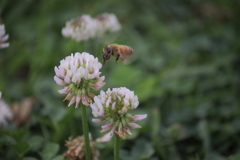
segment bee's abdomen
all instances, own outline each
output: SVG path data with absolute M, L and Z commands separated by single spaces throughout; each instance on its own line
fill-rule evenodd
M 120 50 L 121 52 L 127 55 L 129 55 L 133 54 L 134 50 L 130 47 L 125 45 L 121 45 Z

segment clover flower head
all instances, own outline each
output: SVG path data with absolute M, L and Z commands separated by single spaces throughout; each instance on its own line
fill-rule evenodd
M 0 48 L 5 48 L 9 47 L 9 43 L 3 43 L 7 40 L 8 40 L 9 37 L 7 33 L 5 36 L 5 25 L 3 24 L 1 25 L 0 26 Z
M 85 160 L 85 152 L 84 147 L 85 145 L 84 138 L 83 136 L 79 136 L 73 139 L 71 136 L 68 140 L 67 139 L 65 146 L 69 147 L 68 148 L 68 150 L 62 155 L 67 157 L 67 160 L 77 160 L 77 159 L 81 160 Z M 95 148 L 95 142 L 92 141 L 90 135 L 90 143 L 92 159 L 94 160 L 98 160 L 99 155 L 100 155 L 99 151 Z
M 97 22 L 88 15 L 82 15 L 82 16 L 69 20 L 71 21 L 66 22 L 66 26 L 62 29 L 62 35 L 65 37 L 69 37 L 77 41 L 81 41 L 86 40 L 95 36 L 96 34 L 96 30 Z
M 13 116 L 11 111 L 9 107 L 4 101 L 1 97 L 1 91 L 0 94 L 0 126 L 4 126 L 8 124 L 7 122 L 8 120 L 12 120 Z
M 106 78 L 104 76 L 100 77 L 101 72 L 99 72 L 99 71 L 102 66 L 102 65 L 98 60 L 98 58 L 94 58 L 93 56 L 86 52 L 80 53 L 71 54 L 71 55 L 60 61 L 60 65 L 59 66 L 54 68 L 55 70 L 56 76 L 55 74 L 54 79 L 58 85 L 63 86 L 65 86 L 64 89 L 59 90 L 59 93 L 63 94 L 67 94 L 65 100 L 70 100 L 69 106 L 74 103 L 76 102 L 76 104 L 75 108 L 77 108 L 81 101 L 85 106 L 89 106 L 89 105 L 92 101 L 92 99 L 95 95 L 90 91 L 93 90 L 97 90 L 102 87 L 105 83 L 102 81 Z
M 111 32 L 119 31 L 121 28 L 121 26 L 117 18 L 114 14 L 104 13 L 99 15 L 95 18 L 97 20 L 98 24 L 98 34 L 101 35 L 108 31 Z
M 131 135 L 130 128 L 141 128 L 141 126 L 133 122 L 141 120 L 147 117 L 147 114 L 139 115 L 134 115 L 130 113 L 127 111 L 132 110 L 137 108 L 139 104 L 138 98 L 134 93 L 134 92 L 124 87 L 119 87 L 121 88 L 113 88 L 112 90 L 108 89 L 106 92 L 102 91 L 101 90 L 100 95 L 94 97 L 94 102 L 90 106 L 92 109 L 92 114 L 96 117 L 102 117 L 99 119 L 93 119 L 92 121 L 96 123 L 100 123 L 105 122 L 106 124 L 102 126 L 102 128 L 101 132 L 109 131 L 110 129 L 110 132 L 104 136 L 96 140 L 99 142 L 108 141 L 112 137 L 113 133 L 115 133 L 119 135 L 122 139 L 126 139 L 126 134 Z

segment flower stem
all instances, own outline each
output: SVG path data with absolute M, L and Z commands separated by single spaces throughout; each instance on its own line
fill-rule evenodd
M 82 103 L 80 106 L 81 107 L 82 119 L 82 123 L 84 136 L 85 144 L 85 150 L 86 160 L 91 160 L 91 156 L 90 158 L 91 153 L 89 140 L 88 127 L 87 116 L 86 109 L 86 105 L 85 107 Z
M 119 148 L 120 150 L 119 144 L 120 140 L 119 136 L 115 133 L 114 134 L 114 160 L 119 160 Z

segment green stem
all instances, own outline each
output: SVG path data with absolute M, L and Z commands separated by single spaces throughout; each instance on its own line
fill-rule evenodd
M 119 144 L 120 140 L 119 136 L 115 133 L 114 134 L 114 160 L 119 160 L 119 148 L 120 150 Z
M 91 156 L 90 158 L 91 153 L 89 140 L 88 127 L 87 116 L 86 109 L 86 105 L 85 107 L 82 103 L 80 106 L 81 107 L 82 119 L 82 123 L 84 136 L 85 144 L 85 150 L 86 160 L 91 160 Z

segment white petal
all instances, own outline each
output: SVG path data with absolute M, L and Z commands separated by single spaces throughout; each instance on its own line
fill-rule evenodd
M 62 94 L 66 94 L 70 92 L 71 91 L 67 88 L 62 89 L 57 91 Z
M 69 104 L 68 103 L 68 107 L 72 105 L 74 102 L 75 104 L 76 99 L 75 95 L 74 98 L 73 96 Z
M 92 122 L 99 123 L 105 122 L 104 121 L 104 119 L 92 119 Z
M 113 134 L 112 129 L 111 131 L 103 136 L 103 137 L 96 139 L 97 142 L 106 142 L 110 140 L 112 138 Z
M 142 114 L 144 115 L 134 115 L 131 119 L 132 122 L 138 121 L 146 118 L 147 116 L 147 114 Z
M 65 86 L 67 84 L 65 82 L 56 76 L 54 76 L 54 79 L 57 84 L 61 86 Z
M 76 104 L 75 108 L 78 108 L 80 102 L 82 97 L 81 95 L 77 95 L 76 98 Z
M 130 123 L 129 121 L 128 126 L 130 126 L 132 128 L 141 128 L 141 126 L 135 123 Z

